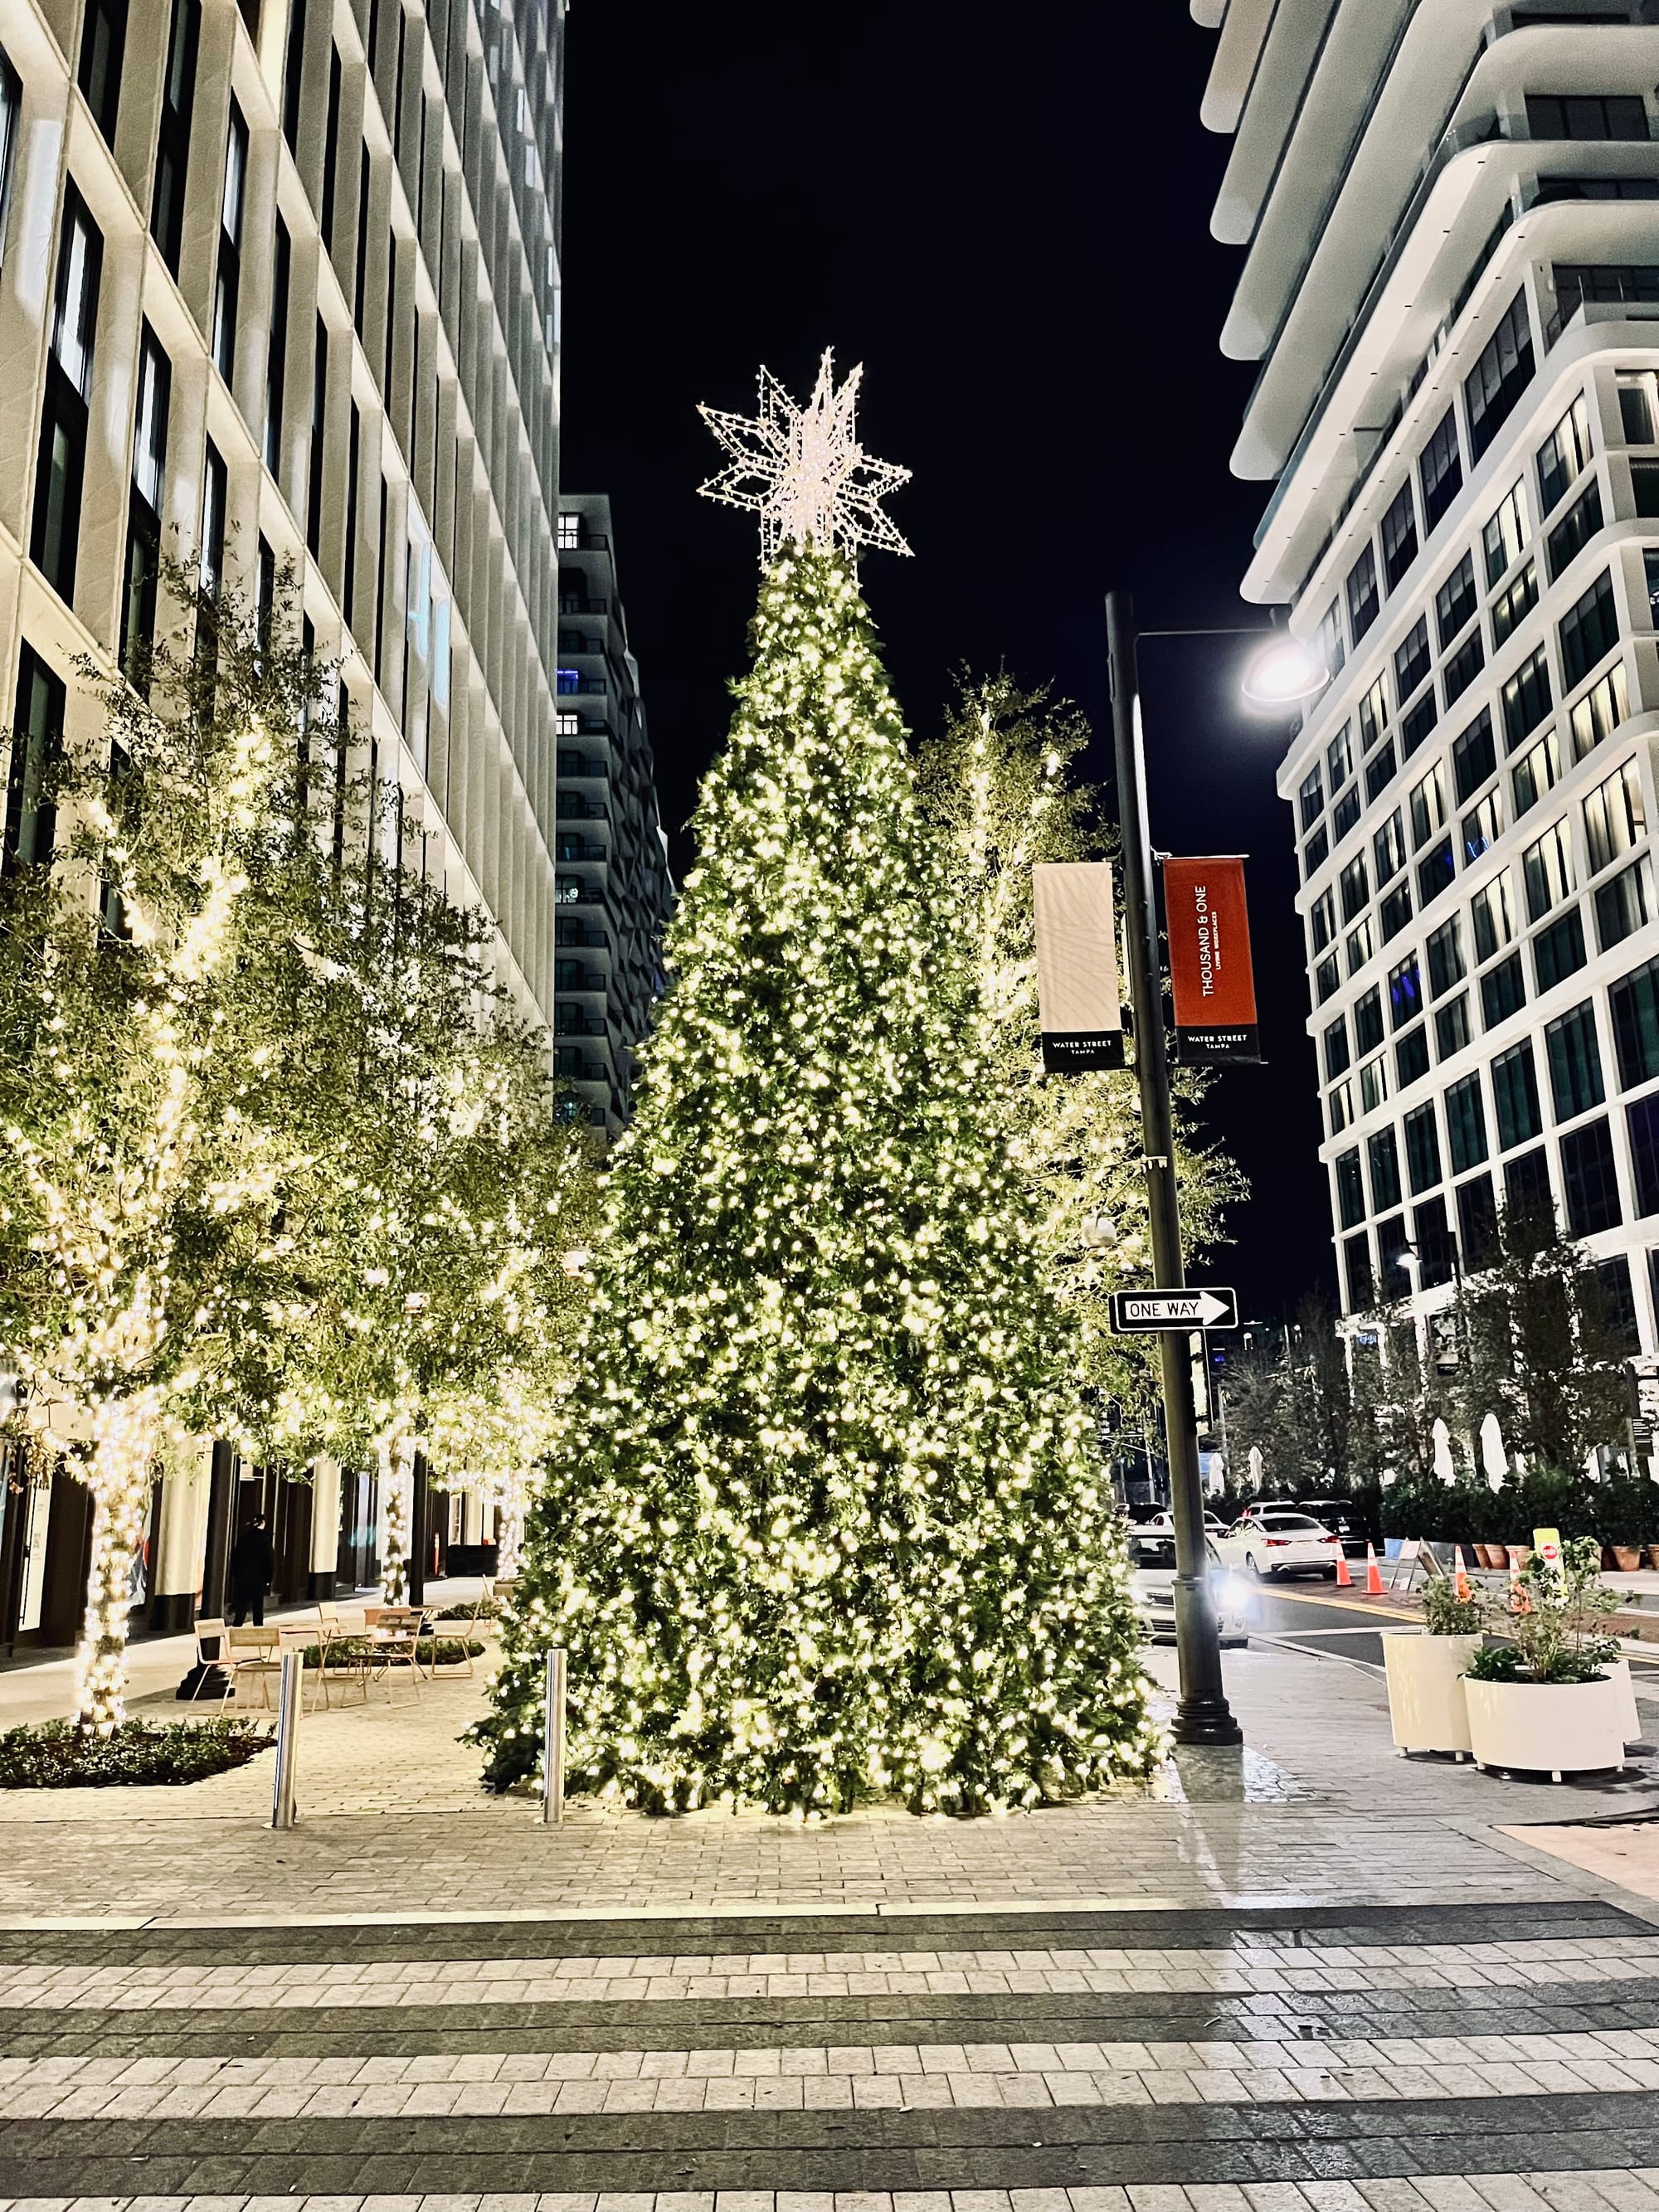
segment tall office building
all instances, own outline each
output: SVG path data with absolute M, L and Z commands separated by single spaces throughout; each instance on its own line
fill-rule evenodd
M 620 598 L 609 499 L 563 494 L 559 508 L 559 629 L 555 1045 L 556 1064 L 588 1102 L 590 1121 L 614 1135 L 629 1111 L 633 1048 L 648 1030 L 653 1003 L 662 990 L 662 938 L 672 896 L 665 842 L 659 819 L 645 713 Z
M 458 900 L 483 902 L 500 925 L 500 970 L 528 1012 L 555 1027 L 558 750 L 559 192 L 563 0 L 12 0 L 0 25 L 0 720 L 15 720 L 5 768 L 4 860 L 50 847 L 52 823 L 33 805 L 30 763 L 62 735 L 95 737 L 97 710 L 73 675 L 79 654 L 116 667 L 156 622 L 158 554 L 176 550 L 261 604 L 292 562 L 317 654 L 341 663 L 354 740 L 428 828 L 427 859 Z M 216 1447 L 199 1483 L 161 1486 L 144 1555 L 145 1601 L 158 1625 L 186 1625 L 200 1589 L 215 1611 L 230 1534 L 261 1504 L 277 1531 L 279 1591 L 295 1596 L 373 1577 L 373 1485 L 325 1468 L 315 1485 L 279 1483 Z M 0 1639 L 65 1642 L 79 1626 L 86 1542 L 86 1492 L 62 1480 L 12 1493 L 0 1528 Z
M 1273 486 L 1243 592 L 1252 601 L 1290 605 L 1291 628 L 1322 650 L 1331 676 L 1285 757 L 1279 788 L 1293 810 L 1332 1210 L 1346 1310 L 1411 1294 L 1431 1307 L 1491 1254 L 1498 1208 L 1547 1203 L 1601 1266 L 1635 1349 L 1656 1350 L 1653 1248 L 1659 1247 L 1659 919 L 1650 855 L 1659 689 L 1654 607 L 1659 601 L 1659 22 L 1648 0 L 1554 0 L 1547 8 L 1407 0 L 1192 0 L 1219 36 L 1203 118 L 1234 138 L 1212 228 L 1245 252 L 1222 349 L 1261 363 L 1232 466 Z
M 482 900 L 500 923 L 506 974 L 526 1006 L 552 1024 L 554 941 L 560 112 L 562 0 L 431 0 L 425 10 L 385 0 L 16 0 L 0 27 L 0 343 L 9 394 L 0 416 L 0 654 L 19 733 L 9 768 L 10 848 L 33 836 L 26 755 L 94 712 L 70 673 L 76 653 L 117 664 L 155 622 L 157 551 L 179 550 L 262 602 L 292 562 L 319 655 L 341 660 L 355 737 L 432 830 L 429 854 L 459 898 Z

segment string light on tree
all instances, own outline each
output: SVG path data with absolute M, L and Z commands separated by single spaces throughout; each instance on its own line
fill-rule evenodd
M 737 501 L 760 512 L 769 562 L 727 746 L 704 781 L 694 826 L 699 860 L 685 878 L 665 954 L 672 981 L 642 1056 L 635 1117 L 613 1152 L 602 1232 L 590 1254 L 591 1316 L 530 1529 L 483 1739 L 498 1787 L 534 1771 L 546 1647 L 570 1649 L 569 1780 L 615 1802 L 659 1811 L 744 1802 L 811 1820 L 870 1796 L 896 1796 L 919 1812 L 976 1813 L 1059 1799 L 1156 1762 L 1160 1735 L 1148 1711 L 1126 1555 L 1075 1380 L 1073 1347 L 1005 1136 L 987 1112 L 991 1073 L 974 960 L 848 556 L 890 529 L 872 500 L 897 474 L 862 457 L 827 359 L 806 410 L 763 380 L 761 489 Z

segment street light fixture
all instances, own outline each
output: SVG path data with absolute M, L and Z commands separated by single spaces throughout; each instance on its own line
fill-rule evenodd
M 1155 1288 L 1184 1288 L 1156 902 L 1152 887 L 1154 857 L 1147 808 L 1133 602 L 1128 594 L 1113 591 L 1105 600 L 1122 857 L 1123 898 Z M 1173 1592 L 1181 1691 L 1172 1731 L 1178 1743 L 1236 1747 L 1243 1740 L 1224 1691 L 1217 1621 L 1211 1592 L 1190 1361 L 1184 1337 L 1167 1331 L 1158 1337 L 1176 1562 Z M 1317 654 L 1281 634 L 1273 634 L 1252 659 L 1243 684 L 1248 703 L 1284 713 L 1318 690 L 1328 676 Z M 1260 630 L 1220 629 L 1145 633 L 1158 635 L 1261 635 Z
M 1331 676 L 1323 655 L 1289 634 L 1281 632 L 1252 657 L 1241 680 L 1241 691 L 1245 705 L 1259 712 L 1281 714 L 1314 696 L 1328 684 Z

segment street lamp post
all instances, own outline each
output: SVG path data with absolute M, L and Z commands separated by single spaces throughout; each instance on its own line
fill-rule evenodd
M 1176 1290 L 1184 1286 L 1157 921 L 1138 693 L 1136 633 L 1130 596 L 1113 591 L 1106 602 L 1129 981 L 1143 1133 L 1154 1286 Z M 1176 1560 L 1174 1592 L 1181 1695 L 1172 1729 L 1177 1742 L 1233 1747 L 1243 1740 L 1224 1690 L 1218 1629 L 1209 1582 L 1189 1352 L 1185 1336 L 1168 1331 L 1158 1337 Z

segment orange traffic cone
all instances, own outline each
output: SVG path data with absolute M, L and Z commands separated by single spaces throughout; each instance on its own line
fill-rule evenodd
M 1366 1595 L 1379 1596 L 1384 1594 L 1383 1584 L 1373 1546 L 1368 1540 L 1367 1553 Z
M 1461 1545 L 1454 1547 L 1455 1596 L 1461 1601 L 1467 1601 L 1472 1594 L 1462 1549 Z
M 1352 1588 L 1352 1579 L 1348 1565 L 1345 1552 L 1340 1548 L 1335 1576 L 1335 1586 L 1339 1588 Z

